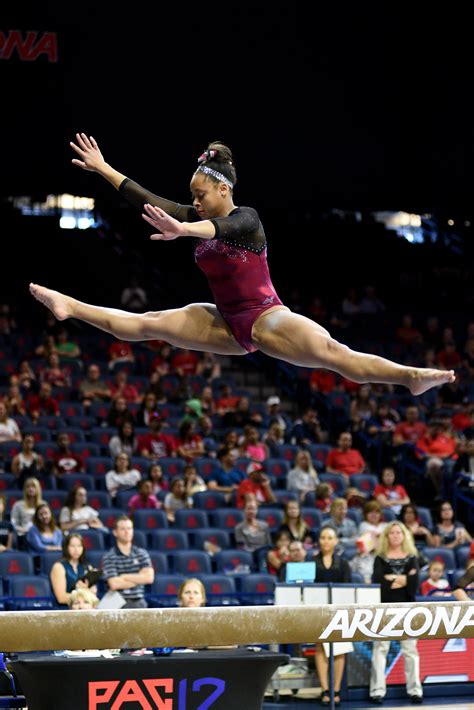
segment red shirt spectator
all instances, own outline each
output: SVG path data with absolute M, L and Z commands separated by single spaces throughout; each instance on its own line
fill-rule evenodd
M 352 444 L 352 435 L 348 432 L 342 432 L 339 437 L 337 448 L 331 450 L 327 456 L 326 465 L 326 471 L 336 473 L 342 473 L 349 476 L 353 474 L 362 473 L 366 466 L 365 461 L 358 450 L 351 448 Z
M 311 375 L 310 380 L 310 386 L 311 390 L 319 391 L 324 394 L 327 394 L 331 392 L 335 389 L 337 381 L 334 373 L 326 370 L 321 369 L 319 370 L 314 370 Z
M 445 349 L 437 353 L 437 361 L 439 365 L 445 369 L 453 369 L 460 366 L 462 362 L 461 356 L 456 350 L 455 344 L 451 342 L 445 344 Z
M 239 485 L 237 491 L 237 499 L 236 503 L 238 508 L 245 508 L 245 495 L 254 495 L 258 503 L 269 502 L 275 502 L 275 497 L 270 484 L 269 478 L 262 473 L 263 467 L 259 464 L 255 462 L 250 464 L 247 469 L 248 478 L 243 480 Z
M 186 375 L 195 375 L 198 363 L 199 363 L 199 358 L 196 352 L 185 349 L 180 349 L 173 357 L 171 363 L 172 369 Z
M 408 443 L 411 444 L 416 444 L 417 441 L 427 433 L 427 425 L 419 420 L 419 411 L 417 406 L 408 406 L 405 415 L 405 420 L 399 423 L 396 427 L 393 434 L 393 444 L 396 446 Z
M 51 396 L 52 389 L 50 384 L 47 382 L 43 382 L 40 387 L 40 390 L 38 394 L 29 394 L 27 400 L 28 409 L 31 417 L 34 419 L 42 415 L 49 416 L 59 416 L 60 412 L 59 405 L 56 399 Z
M 157 417 L 152 417 L 150 421 L 150 433 L 145 434 L 138 437 L 138 444 L 137 448 L 140 455 L 143 456 L 153 458 L 167 457 L 175 455 L 176 447 L 176 443 L 174 437 L 168 434 L 163 434 L 161 431 L 162 421 Z
M 430 425 L 430 429 L 428 433 L 417 441 L 416 446 L 429 456 L 443 458 L 448 458 L 452 457 L 456 454 L 457 442 L 453 436 L 434 429 Z
M 135 358 L 130 343 L 123 341 L 114 341 L 108 350 L 109 356 L 109 365 L 113 365 L 113 363 L 118 362 L 134 362 Z
M 84 472 L 84 463 L 82 457 L 78 454 L 71 451 L 69 445 L 70 441 L 69 436 L 66 432 L 58 433 L 57 445 L 58 443 L 58 449 L 52 456 L 54 474 L 60 476 L 72 473 Z

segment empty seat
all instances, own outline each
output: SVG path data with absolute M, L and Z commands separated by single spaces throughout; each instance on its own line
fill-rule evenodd
M 151 546 L 154 549 L 162 551 L 167 553 L 179 550 L 185 550 L 189 549 L 189 543 L 187 531 L 182 530 L 168 529 L 162 530 L 154 530 L 148 534 Z
M 173 571 L 188 576 L 195 576 L 201 574 L 211 574 L 212 571 L 210 558 L 208 554 L 202 551 L 182 550 L 172 554 Z
M 254 561 L 251 553 L 240 549 L 226 549 L 228 550 L 223 550 L 215 555 L 216 567 L 217 571 L 226 573 L 247 572 L 251 571 L 254 567 Z
M 17 575 L 33 575 L 34 573 L 33 559 L 29 553 L 20 551 L 8 550 L 0 554 L 0 577 L 6 578 Z
M 193 546 L 197 549 L 206 550 L 206 543 L 210 543 L 215 546 L 219 547 L 221 550 L 230 548 L 230 536 L 228 531 L 211 528 L 205 528 L 201 529 L 198 529 L 189 534 L 192 534 Z
M 241 577 L 239 582 L 240 586 L 240 599 L 242 604 L 253 605 L 269 605 L 274 603 L 274 592 L 276 579 L 274 575 L 259 573 L 261 574 L 250 574 Z
M 192 529 L 209 527 L 209 524 L 207 514 L 203 510 L 185 509 L 180 509 L 175 512 L 175 526 L 178 528 L 192 530 Z
M 157 529 L 164 529 L 168 528 L 168 520 L 166 514 L 163 510 L 139 510 L 134 513 L 133 518 L 135 528 L 148 532 Z
M 226 504 L 226 499 L 225 494 L 217 491 L 208 490 L 196 493 L 193 496 L 194 508 L 208 511 L 212 511 L 218 508 L 224 507 Z

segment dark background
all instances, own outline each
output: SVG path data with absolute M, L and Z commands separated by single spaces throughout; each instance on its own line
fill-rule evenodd
M 391 209 L 434 213 L 442 220 L 471 221 L 473 182 L 472 36 L 467 10 L 355 6 L 343 3 L 327 6 L 277 3 L 205 3 L 188 8 L 178 3 L 129 4 L 123 12 L 115 3 L 52 3 L 34 8 L 24 4 L 2 16 L 0 29 L 57 31 L 60 61 L 52 65 L 42 56 L 35 62 L 0 60 L 2 161 L 0 196 L 67 192 L 93 196 L 107 227 L 105 237 L 59 231 L 55 224 L 13 216 L 3 203 L 0 226 L 4 247 L 14 267 L 3 270 L 2 301 L 10 293 L 21 299 L 27 281 L 45 282 L 91 300 L 101 295 L 114 298 L 134 269 L 153 290 L 160 303 L 180 304 L 192 296 L 209 299 L 206 284 L 194 268 L 189 244 L 148 244 L 147 230 L 100 178 L 71 166 L 72 153 L 68 145 L 77 130 L 93 134 L 111 165 L 158 193 L 184 202 L 190 198 L 188 185 L 198 157 L 208 142 L 219 138 L 233 148 L 239 176 L 235 203 L 256 206 L 266 227 L 274 283 L 285 295 L 294 284 L 309 294 L 346 292 L 350 284 L 373 282 L 381 284 L 389 303 L 405 269 L 431 271 L 430 262 L 454 263 L 459 257 L 470 263 L 470 229 L 464 229 L 461 255 L 398 244 L 367 219 L 370 210 Z M 361 210 L 364 222 L 353 230 L 328 224 L 325 216 L 331 207 Z M 60 265 L 52 267 L 53 255 Z

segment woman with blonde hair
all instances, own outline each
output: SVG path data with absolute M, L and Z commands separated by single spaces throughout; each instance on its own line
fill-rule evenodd
M 387 524 L 380 537 L 378 550 L 375 558 L 372 582 L 381 585 L 381 602 L 392 604 L 415 602 L 418 585 L 419 573 L 418 553 L 411 534 L 404 524 L 396 520 Z M 413 704 L 420 704 L 423 700 L 423 693 L 420 679 L 419 656 L 417 650 L 417 641 L 413 639 L 399 641 L 404 658 L 407 692 Z M 370 699 L 375 704 L 382 704 L 386 691 L 386 680 L 385 676 L 386 660 L 391 641 L 384 641 L 373 642 L 372 664 L 370 682 Z
M 203 584 L 198 578 L 190 578 L 183 581 L 178 590 L 178 601 L 180 606 L 186 608 L 195 607 L 201 607 L 206 605 L 206 592 Z
M 312 547 L 314 542 L 312 534 L 302 517 L 300 505 L 297 500 L 288 500 L 285 506 L 285 512 L 283 520 L 278 532 L 285 531 L 289 533 L 291 540 L 298 540 L 308 547 Z
M 18 545 L 20 549 L 25 539 L 25 536 L 32 524 L 33 518 L 36 510 L 42 501 L 42 489 L 39 481 L 36 477 L 26 478 L 23 488 L 23 498 L 15 502 L 11 510 L 10 519 L 18 538 Z
M 319 483 L 319 479 L 316 471 L 313 465 L 311 457 L 308 451 L 301 450 L 296 453 L 293 468 L 289 471 L 287 479 L 287 489 L 298 493 L 302 502 L 307 492 L 314 491 Z

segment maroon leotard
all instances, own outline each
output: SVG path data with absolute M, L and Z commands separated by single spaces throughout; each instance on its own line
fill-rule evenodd
M 248 353 L 257 350 L 252 341 L 252 327 L 256 319 L 263 313 L 275 305 L 283 305 L 274 288 L 270 278 L 267 260 L 267 246 L 264 231 L 256 210 L 246 207 L 237 207 L 226 217 L 209 220 L 215 225 L 216 234 L 214 238 L 200 240 L 195 249 L 195 261 L 206 276 L 214 297 L 216 306 L 228 325 L 235 339 Z M 160 207 L 168 214 L 182 222 L 193 222 L 201 220 L 194 207 L 179 204 L 154 195 L 127 178 L 121 184 L 120 191 L 128 201 L 142 210 L 145 202 Z

